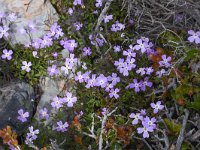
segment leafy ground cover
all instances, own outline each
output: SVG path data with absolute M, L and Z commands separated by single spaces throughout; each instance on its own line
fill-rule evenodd
M 129 7 L 126 7 L 126 1 L 109 0 L 105 1 L 97 0 L 89 0 L 85 1 L 77 0 L 67 2 L 63 0 L 58 2 L 51 0 L 53 4 L 60 16 L 59 23 L 54 23 L 49 32 L 40 39 L 35 39 L 26 45 L 18 45 L 14 47 L 5 46 L 1 51 L 1 79 L 19 78 L 25 80 L 36 87 L 41 76 L 57 77 L 67 79 L 69 74 L 73 74 L 73 78 L 68 79 L 73 86 L 71 90 L 52 98 L 51 106 L 57 113 L 51 114 L 46 108 L 40 109 L 40 121 L 33 120 L 27 132 L 17 138 L 15 131 L 8 127 L 0 131 L 0 136 L 10 149 L 57 149 L 61 148 L 66 149 L 113 149 L 117 150 L 122 149 L 148 149 L 152 150 L 165 149 L 187 150 L 200 148 L 199 133 L 200 129 L 199 125 L 200 99 L 200 82 L 199 69 L 200 65 L 199 56 L 200 32 L 196 29 L 196 25 L 190 27 L 190 29 L 165 28 L 156 34 L 147 34 L 138 23 L 139 18 L 141 23 L 144 23 L 142 15 L 134 16 L 127 14 Z M 19 114 L 18 119 L 20 123 L 26 122 L 29 115 L 25 110 L 20 109 L 17 113 Z M 30 34 L 38 30 L 30 23 L 24 30 L 20 30 L 22 34 Z M 11 32 L 8 27 L 0 26 L 0 38 L 7 37 Z M 69 53 L 69 57 L 65 58 L 60 54 L 63 49 Z M 1 21 L 11 19 L 9 16 L 1 14 L 0 17 Z M 52 120 L 47 126 L 44 122 L 48 120 Z M 70 118 L 65 116 L 62 114 L 70 114 Z M 10 20 L 12 24 L 15 20 Z

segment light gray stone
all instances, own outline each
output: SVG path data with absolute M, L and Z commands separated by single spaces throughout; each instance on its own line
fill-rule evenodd
M 4 128 L 8 125 L 12 127 L 17 133 L 19 135 L 23 133 L 29 125 L 30 123 L 30 121 L 33 115 L 34 107 L 35 106 L 34 103 L 33 98 L 34 100 L 34 91 L 32 87 L 28 84 L 24 82 L 17 81 L 13 81 L 9 83 L 0 88 L 0 129 Z M 23 109 L 24 111 L 29 112 L 30 117 L 29 117 L 27 122 L 22 123 L 17 119 L 18 115 L 18 111 L 19 109 Z
M 15 22 L 11 27 L 11 31 L 13 31 L 14 32 L 10 33 L 9 40 L 12 44 L 20 43 L 22 44 L 26 44 L 30 42 L 30 38 L 27 34 L 23 35 L 20 34 L 17 30 L 23 27 L 25 27 L 31 22 L 32 22 L 37 25 L 36 26 L 37 32 L 31 33 L 32 39 L 37 39 L 39 38 L 46 33 L 49 28 L 53 23 L 58 21 L 58 15 L 56 11 L 48 0 L 44 5 L 44 0 L 0 0 L 0 12 L 3 13 L 9 13 L 13 12 L 17 14 L 18 18 Z M 4 20 L 4 25 L 8 25 L 10 23 L 5 21 Z

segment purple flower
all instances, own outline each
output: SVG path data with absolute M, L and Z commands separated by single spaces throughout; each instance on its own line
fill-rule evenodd
M 96 2 L 95 6 L 97 7 L 101 7 L 102 5 L 102 0 L 96 0 Z
M 134 50 L 130 49 L 126 50 L 128 51 L 123 51 L 123 55 L 129 57 L 136 57 L 136 53 L 132 51 Z
M 106 77 L 102 74 L 100 74 L 96 79 L 96 86 L 100 86 L 101 88 L 105 88 L 107 84 L 108 81 Z
M 119 81 L 120 83 L 120 78 L 118 77 L 116 73 L 112 73 L 112 76 L 108 76 L 107 78 L 109 82 L 110 80 L 112 83 L 112 85 L 116 85 Z
M 146 115 L 146 109 L 141 109 L 140 112 L 141 115 L 144 116 Z
M 155 125 L 156 119 L 155 117 L 151 118 L 151 120 L 148 116 L 143 119 L 143 124 L 145 124 L 145 126 L 148 126 L 153 128 L 154 130 L 156 127 L 156 123 Z
M 121 50 L 121 46 L 117 45 L 112 48 L 114 48 L 114 52 L 120 52 Z
M 77 46 L 77 44 L 75 40 L 67 40 L 67 38 L 64 38 L 64 40 L 61 40 L 60 43 L 64 48 L 70 52 L 73 52 L 74 50 Z
M 40 47 L 40 39 L 36 39 L 38 40 L 34 39 L 32 44 L 30 45 L 36 49 L 39 49 Z
M 157 101 L 156 105 L 155 103 L 152 103 L 150 104 L 153 109 L 154 109 L 153 113 L 156 114 L 158 113 L 158 111 L 163 109 L 164 107 L 164 105 L 161 105 L 161 101 Z
M 96 74 L 92 74 L 92 76 L 89 80 L 88 78 L 87 85 L 84 87 L 88 88 L 93 87 L 96 85 Z
M 74 23 L 74 26 L 77 31 L 79 31 L 83 26 L 83 24 L 79 22 L 75 22 L 77 23 Z
M 92 53 L 90 47 L 84 47 L 83 50 L 83 56 L 90 56 Z
M 163 66 L 167 68 L 170 67 L 171 64 L 169 62 L 171 61 L 171 57 L 167 57 L 166 55 L 162 55 L 162 61 L 159 62 L 160 66 Z
M 138 83 L 137 79 L 133 79 L 133 83 L 129 84 L 129 86 L 131 89 L 134 88 L 135 92 L 139 92 L 140 90 L 140 85 L 141 87 L 140 83 Z
M 160 79 L 163 75 L 164 74 L 166 73 L 165 69 L 161 69 L 161 70 L 156 72 L 156 74 L 157 74 Z
M 74 0 L 73 5 L 77 6 L 75 5 L 81 5 L 82 7 L 83 3 L 82 5 L 82 0 Z
M 3 52 L 2 57 L 1 55 L 2 59 L 4 59 L 11 60 L 12 58 L 13 51 L 11 50 L 4 49 Z
M 155 70 L 151 68 L 153 67 L 147 67 L 146 69 L 145 67 L 146 73 L 146 75 L 149 75 Z
M 116 32 L 120 31 L 125 29 L 125 25 L 121 23 L 118 22 L 120 21 L 116 21 L 116 23 L 112 25 L 111 30 L 111 31 Z
M 1 27 L 0 25 L 0 37 L 1 39 L 4 35 L 4 37 L 8 37 L 9 34 L 8 33 L 9 27 L 5 26 Z
M 91 71 L 87 71 L 83 74 L 83 78 L 86 83 L 87 83 L 87 82 L 90 78 Z
M 36 26 L 33 22 L 29 22 L 28 27 L 28 28 L 30 32 L 34 32 L 36 30 Z
M 149 132 L 153 132 L 153 127 L 148 126 L 144 125 L 142 126 L 144 127 L 141 127 L 137 128 L 137 132 L 140 134 L 143 133 L 143 138 L 148 138 L 149 136 Z
M 19 116 L 16 118 L 22 122 L 26 122 L 28 117 L 29 117 L 29 112 L 25 112 L 23 111 L 25 110 L 22 109 L 18 110 L 18 112 Z
M 143 116 L 139 113 L 134 114 L 136 113 L 131 113 L 129 117 L 135 120 L 132 121 L 133 126 L 134 125 L 138 124 L 139 120 L 143 121 L 141 120 L 143 120 Z
M 39 118 L 42 119 L 46 119 L 46 121 L 49 117 L 49 116 L 47 108 L 42 108 L 44 109 L 40 109 L 39 112 Z
M 73 107 L 74 103 L 78 102 L 77 101 L 77 97 L 72 97 L 72 93 L 68 92 L 66 93 L 66 97 L 63 98 L 63 102 L 68 104 L 66 105 L 69 107 Z
M 137 66 L 133 63 L 135 63 L 135 59 L 130 57 L 127 57 L 126 61 L 128 65 L 131 69 L 131 70 Z
M 57 71 L 57 66 L 56 65 L 52 65 L 52 67 L 48 67 L 48 72 L 49 76 L 53 76 L 59 73 L 58 69 Z
M 68 10 L 68 14 L 71 15 L 73 14 L 73 8 L 69 8 Z
M 51 101 L 51 106 L 54 108 L 58 109 L 62 107 L 63 107 L 63 103 L 62 99 L 56 96 L 55 98 L 54 96 L 52 103 Z
M 141 76 L 145 74 L 146 72 L 145 73 L 145 68 L 139 68 L 136 72 L 136 73 L 141 75 Z
M 194 30 L 189 30 L 188 33 L 190 35 L 192 35 L 188 37 L 188 41 L 192 43 L 192 42 L 196 42 L 194 43 L 199 44 L 200 42 L 200 32 L 199 31 L 197 32 L 192 31 Z
M 150 82 L 148 81 L 148 77 L 145 77 L 144 81 L 142 82 L 141 80 L 140 87 L 142 91 L 145 91 L 146 90 L 146 86 L 151 87 L 152 87 L 152 82 Z
M 65 121 L 64 125 L 62 121 L 58 121 L 60 122 L 57 122 L 57 126 L 56 129 L 59 133 L 59 131 L 63 132 L 67 131 L 67 129 L 69 126 L 70 125 L 66 122 Z
M 16 21 L 17 19 L 16 13 L 11 13 L 8 15 L 8 19 L 12 22 Z
M 38 129 L 34 130 L 33 131 L 33 126 L 31 126 L 27 129 L 29 129 L 29 134 L 28 132 L 26 138 L 25 143 L 27 144 L 32 143 L 34 142 L 32 141 L 37 139 L 37 134 L 39 134 L 39 130 Z
M 29 68 L 33 65 L 32 64 L 31 62 L 24 61 L 22 62 L 23 66 L 21 67 L 23 71 L 24 69 L 26 72 L 30 72 L 31 68 Z
M 104 115 L 108 114 L 109 112 L 107 108 L 102 108 L 102 110 L 101 114 Z
M 68 75 L 69 74 L 69 70 L 73 70 L 72 69 L 74 65 L 75 64 L 71 63 L 69 59 L 66 59 L 65 64 L 65 66 L 61 66 L 61 70 L 64 71 L 65 75 Z
M 106 15 L 104 18 L 104 23 L 108 23 L 109 21 L 113 19 L 113 15 Z
M 117 88 L 115 89 L 111 89 L 109 95 L 110 98 L 115 97 L 116 100 L 117 98 L 118 100 L 119 96 L 117 93 L 121 90 Z
M 55 59 L 56 58 L 58 57 L 58 53 L 57 52 L 53 52 L 52 55 Z
M 85 82 L 84 81 L 83 75 L 81 71 L 77 72 L 77 75 L 75 77 L 75 81 L 79 81 L 79 83 Z
M 137 50 L 141 50 L 142 53 L 146 52 L 147 49 L 146 49 L 148 45 L 148 43 L 143 41 L 142 39 L 138 39 L 137 42 L 136 46 L 135 44 L 135 49 Z
M 39 39 L 40 47 L 40 48 L 44 48 L 49 47 L 53 44 L 52 40 L 53 39 L 48 36 L 44 36 L 43 39 Z

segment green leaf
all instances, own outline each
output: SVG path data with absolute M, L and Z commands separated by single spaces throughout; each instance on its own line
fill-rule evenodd
M 164 119 L 164 121 L 168 128 L 171 134 L 175 135 L 176 137 L 178 135 L 182 126 L 180 126 L 182 125 L 174 122 L 176 121 L 172 120 L 172 121 L 168 119 Z

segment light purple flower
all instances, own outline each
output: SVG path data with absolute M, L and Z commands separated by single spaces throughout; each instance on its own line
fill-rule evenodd
M 115 89 L 111 89 L 109 95 L 110 98 L 115 97 L 115 99 L 118 99 L 119 97 L 118 92 L 121 90 L 117 88 Z
M 77 23 L 74 23 L 74 26 L 77 31 L 79 31 L 83 26 L 83 24 L 79 22 L 75 22 Z
M 8 15 L 8 19 L 12 22 L 16 21 L 17 19 L 16 13 L 11 13 Z
M 73 106 L 77 101 L 77 97 L 73 97 L 72 94 L 73 93 L 67 92 L 66 95 L 67 96 L 63 98 L 63 102 L 68 104 L 66 105 L 69 107 L 73 107 Z
M 63 103 L 62 99 L 56 96 L 55 98 L 54 96 L 52 103 L 51 101 L 51 106 L 54 108 L 58 109 L 62 107 L 63 107 Z
M 142 39 L 138 39 L 137 42 L 136 46 L 135 44 L 135 49 L 137 50 L 141 50 L 142 53 L 146 52 L 147 49 L 146 49 L 148 45 L 148 43 L 143 41 Z
M 23 66 L 21 67 L 23 71 L 24 69 L 26 72 L 30 72 L 31 68 L 29 68 L 33 65 L 32 64 L 31 62 L 24 61 L 22 62 Z
M 156 76 L 157 74 L 160 79 L 163 75 L 164 74 L 166 73 L 165 69 L 161 69 L 161 70 L 156 72 Z
M 140 87 L 141 87 L 140 83 L 138 83 L 137 79 L 133 79 L 133 83 L 129 84 L 129 86 L 131 89 L 134 88 L 135 92 L 139 92 L 140 91 Z
M 145 68 L 138 68 L 140 69 L 136 70 L 136 73 L 141 75 L 141 76 L 145 74 L 146 72 L 145 73 Z
M 123 51 L 123 55 L 129 57 L 136 57 L 136 53 L 132 51 L 134 50 L 131 49 L 127 49 L 129 50 Z
M 84 87 L 88 88 L 93 87 L 96 85 L 96 74 L 92 74 L 92 77 L 87 81 L 87 85 Z
M 149 132 L 153 132 L 153 127 L 147 126 L 145 124 L 145 126 L 137 128 L 137 132 L 140 134 L 144 133 L 143 134 L 143 138 L 148 138 L 149 136 Z
M 70 52 L 73 52 L 74 50 L 77 46 L 78 45 L 75 40 L 69 40 L 66 38 L 63 39 L 65 40 L 61 40 L 60 43 L 64 48 Z
M 3 52 L 2 56 L 0 57 L 3 59 L 11 60 L 12 58 L 13 51 L 11 50 L 4 49 Z
M 171 61 L 171 57 L 169 56 L 168 58 L 166 55 L 162 55 L 162 61 L 159 62 L 160 66 L 163 66 L 167 68 L 170 67 L 171 64 L 169 62 Z
M 199 31 L 197 32 L 192 31 L 194 30 L 189 30 L 188 33 L 190 36 L 188 37 L 188 41 L 192 43 L 195 42 L 197 44 L 199 44 L 200 42 L 200 32 Z
M 108 81 L 106 77 L 102 74 L 100 74 L 96 79 L 96 86 L 100 86 L 101 88 L 105 88 L 107 84 Z
M 106 15 L 104 18 L 104 23 L 108 23 L 109 21 L 113 19 L 113 15 Z
M 102 0 L 96 0 L 96 2 L 95 6 L 97 7 L 101 7 L 102 5 Z
M 112 76 L 109 76 L 107 77 L 108 81 L 111 81 L 113 86 L 114 85 L 115 85 L 120 82 L 120 78 L 118 77 L 116 73 L 112 73 Z
M 18 110 L 18 112 L 19 116 L 16 118 L 22 122 L 26 122 L 28 117 L 29 117 L 29 112 L 25 112 L 23 111 L 25 110 L 22 109 Z
M 150 75 L 154 70 L 152 67 L 148 67 L 144 69 L 146 70 L 146 75 Z
M 127 57 L 126 61 L 128 65 L 131 69 L 131 70 L 137 66 L 133 63 L 135 63 L 135 59 L 130 57 Z
M 73 70 L 72 69 L 74 65 L 75 64 L 71 63 L 69 59 L 66 59 L 65 64 L 65 66 L 61 66 L 61 70 L 66 74 L 64 75 L 68 75 L 69 74 L 69 70 Z
M 146 111 L 146 109 L 141 109 L 140 112 L 141 115 L 144 116 L 147 114 Z
M 90 47 L 84 47 L 83 50 L 83 56 L 90 56 L 92 54 L 91 49 Z
M 153 128 L 154 130 L 156 127 L 156 123 L 155 125 L 156 119 L 155 117 L 151 118 L 149 118 L 148 116 L 144 118 L 142 122 L 144 122 L 142 123 L 146 125 L 144 126 L 148 126 Z
M 71 15 L 73 14 L 73 8 L 69 8 L 68 10 L 68 14 Z
M 58 121 L 60 122 L 57 122 L 57 126 L 56 129 L 59 133 L 59 131 L 63 132 L 67 131 L 67 129 L 69 126 L 70 125 L 66 122 L 65 121 L 64 125 L 62 121 Z
M 77 72 L 77 74 L 74 79 L 76 80 L 74 81 L 79 81 L 79 83 L 83 83 L 84 81 L 83 75 L 81 71 Z
M 120 52 L 121 50 L 121 46 L 117 45 L 112 48 L 114 48 L 114 52 Z
M 140 85 L 140 87 L 142 91 L 145 91 L 146 90 L 146 86 L 151 87 L 152 87 L 153 83 L 148 81 L 148 77 L 145 77 L 144 81 L 142 82 L 141 80 Z
M 133 125 L 135 125 L 139 123 L 139 120 L 143 121 L 141 120 L 143 120 L 143 116 L 139 113 L 134 114 L 136 113 L 131 113 L 129 117 L 133 119 L 132 124 Z
M 8 33 L 9 27 L 5 26 L 1 27 L 3 26 L 0 26 L 0 38 L 4 37 L 8 37 L 9 34 Z
M 49 116 L 47 108 L 42 108 L 44 109 L 40 109 L 39 112 L 39 118 L 42 119 L 46 119 L 46 121 L 49 117 Z
M 39 130 L 38 129 L 34 130 L 32 125 L 31 127 L 30 125 L 29 130 L 29 134 L 28 132 L 26 138 L 25 142 L 26 144 L 33 143 L 33 140 L 36 140 L 37 138 L 38 133 L 39 135 Z
M 161 101 L 157 101 L 156 103 L 152 103 L 150 104 L 153 109 L 154 109 L 153 113 L 156 114 L 157 114 L 159 110 L 163 110 L 164 109 L 164 105 L 161 105 Z
M 53 76 L 59 73 L 58 69 L 57 71 L 57 66 L 55 65 L 50 66 L 52 67 L 48 67 L 48 70 L 47 68 L 49 76 Z

